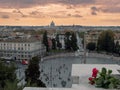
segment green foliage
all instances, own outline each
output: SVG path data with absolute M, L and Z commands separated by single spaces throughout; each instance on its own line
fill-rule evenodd
M 31 83 L 35 83 L 38 79 L 40 74 L 39 67 L 39 59 L 36 57 L 34 57 L 34 59 L 33 57 L 31 61 L 30 59 L 30 62 L 28 66 L 28 70 L 27 68 L 25 72 L 26 79 L 24 79 L 28 82 L 29 79 L 31 82 Z
M 76 51 L 78 49 L 77 42 L 76 34 L 74 33 L 72 33 L 71 40 L 71 47 L 73 51 Z
M 80 32 L 78 33 L 81 38 L 84 38 L 84 32 Z
M 14 79 L 16 80 L 13 80 L 12 82 L 8 80 L 6 81 L 6 85 L 4 89 L 5 90 L 23 90 L 23 86 L 18 86 L 17 83 L 18 85 L 18 80 Z
M 96 46 L 96 44 L 92 42 L 91 42 L 87 44 L 87 49 L 91 51 L 95 50 Z
M 16 70 L 15 66 L 13 64 L 7 65 L 2 62 L 0 62 L 0 88 L 4 88 L 6 85 L 6 81 L 8 81 L 13 82 L 16 78 L 15 70 Z
M 32 83 L 30 82 L 32 81 L 28 80 L 25 86 L 26 87 L 37 87 L 37 84 L 36 83 Z
M 114 52 L 117 54 L 119 54 L 120 52 L 120 46 L 118 40 L 115 44 Z
M 114 33 L 112 31 L 108 30 L 109 31 L 103 31 L 100 35 L 98 39 L 97 50 L 101 51 L 112 52 L 114 51 Z
M 62 45 L 59 40 L 59 35 L 57 33 L 56 38 L 57 46 L 59 49 L 62 48 Z
M 47 31 L 45 31 L 43 35 L 43 43 L 46 47 L 46 51 L 48 52 L 49 50 L 49 46 L 48 42 Z
M 76 34 L 72 32 L 66 32 L 65 35 L 65 49 L 67 50 L 71 50 L 76 51 L 78 49 L 77 42 Z
M 52 49 L 55 50 L 56 48 L 56 40 L 54 39 L 52 39 Z
M 40 87 L 45 87 L 45 84 L 40 80 L 39 79 L 40 74 L 39 67 L 39 58 L 37 57 L 33 57 L 32 60 L 30 60 L 28 67 L 25 71 L 25 79 L 28 84 L 27 85 L 31 84 L 29 85 L 32 86 L 36 86 L 36 85 Z
M 70 32 L 66 32 L 65 35 L 65 49 L 67 50 L 71 50 L 71 33 Z
M 120 80 L 115 78 L 115 77 L 110 74 L 112 74 L 112 70 L 108 70 L 107 72 L 106 68 L 102 68 L 102 70 L 103 71 L 99 72 L 99 75 L 95 80 L 96 87 L 109 88 L 111 89 L 118 88 L 118 85 L 120 85 Z

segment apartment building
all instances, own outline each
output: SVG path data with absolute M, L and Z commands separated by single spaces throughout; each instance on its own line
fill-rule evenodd
M 87 44 L 91 42 L 96 43 L 97 46 L 97 43 L 99 36 L 101 32 L 99 31 L 92 31 L 90 32 L 85 35 L 86 43 Z
M 10 58 L 16 60 L 25 60 L 23 59 L 29 60 L 33 57 L 35 56 L 39 56 L 43 55 L 46 51 L 46 47 L 42 44 L 40 40 L 30 37 L 31 38 L 19 38 L 15 39 L 14 37 L 14 39 L 10 39 L 2 40 L 0 42 L 0 57 L 3 58 Z
M 120 45 L 120 33 L 115 33 L 115 38 L 114 36 L 115 42 L 116 43 L 118 41 Z
M 96 43 L 97 46 L 97 43 L 99 36 L 102 32 L 103 31 L 92 31 L 88 32 L 86 35 L 85 33 L 86 44 L 90 43 L 91 42 Z M 118 41 L 120 45 L 120 33 L 118 32 L 114 32 L 115 36 L 114 37 L 114 42 L 116 43 Z

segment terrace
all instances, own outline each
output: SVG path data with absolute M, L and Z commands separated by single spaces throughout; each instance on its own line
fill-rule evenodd
M 57 88 L 55 87 L 51 88 L 53 87 L 48 88 L 50 87 L 46 88 L 31 87 L 26 87 L 22 90 L 108 90 L 110 89 L 97 88 L 94 86 L 88 83 L 89 82 L 88 79 L 91 75 L 93 73 L 91 73 L 93 68 L 98 68 L 96 69 L 100 70 L 104 67 L 113 71 L 112 74 L 112 75 L 119 76 L 120 76 L 120 73 L 117 71 L 120 70 L 120 66 L 116 64 L 73 64 L 72 66 L 72 70 L 71 74 L 72 78 L 72 87 L 70 88 L 65 88 L 57 87 Z M 114 90 L 113 88 L 112 90 Z

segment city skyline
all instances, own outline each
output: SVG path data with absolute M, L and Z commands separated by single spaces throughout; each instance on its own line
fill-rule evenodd
M 1 0 L 0 3 L 0 25 L 13 25 L 31 26 L 35 26 L 50 25 L 48 24 L 52 21 L 54 21 L 56 25 L 71 25 L 75 24 L 76 25 L 95 26 L 119 26 L 120 24 L 120 2 L 119 0 L 79 0 L 5 0 Z

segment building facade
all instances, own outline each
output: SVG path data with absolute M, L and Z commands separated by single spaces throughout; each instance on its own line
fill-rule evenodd
M 116 43 L 118 41 L 120 45 L 120 33 L 115 33 L 115 38 L 114 36 L 115 42 Z
M 0 41 L 0 57 L 2 58 L 6 58 L 8 57 L 14 60 L 25 60 L 23 59 L 29 60 L 33 57 L 35 56 L 39 56 L 43 55 L 46 51 L 46 49 L 42 43 L 38 40 L 31 38 L 27 39 L 12 39 L 4 40 Z
M 85 34 L 86 44 L 90 43 L 91 42 L 96 44 L 97 46 L 97 43 L 99 36 L 101 32 L 99 31 L 90 31 L 92 32 L 87 32 L 89 33 Z

